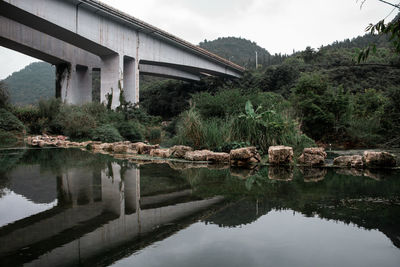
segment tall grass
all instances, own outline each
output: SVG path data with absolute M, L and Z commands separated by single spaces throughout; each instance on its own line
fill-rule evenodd
M 189 110 L 182 113 L 178 123 L 176 143 L 192 146 L 197 149 L 202 148 L 217 150 L 235 143 L 245 143 L 256 146 L 264 153 L 267 153 L 269 146 L 278 145 L 285 145 L 292 146 L 296 152 L 302 151 L 304 147 L 315 146 L 314 141 L 301 133 L 299 125 L 291 116 L 289 111 L 281 107 L 276 108 L 279 112 L 274 110 L 262 111 L 261 107 L 255 111 L 250 101 L 248 101 L 244 109 L 245 113 L 230 116 L 229 118 L 221 118 L 213 117 L 205 120 L 194 106 Z
M 195 148 L 199 148 L 203 146 L 205 138 L 202 130 L 203 124 L 202 118 L 198 112 L 192 107 L 190 109 L 184 112 L 180 115 L 180 119 L 177 126 L 177 133 L 176 140 L 179 144 L 192 146 Z
M 221 147 L 231 142 L 231 133 L 232 119 L 222 119 L 212 118 L 203 122 L 202 126 L 202 130 L 204 138 L 204 147 L 208 148 L 212 150 L 220 150 Z

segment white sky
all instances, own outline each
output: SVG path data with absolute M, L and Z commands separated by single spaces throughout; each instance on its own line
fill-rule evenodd
M 360 3 L 353 0 L 218 0 L 101 0 L 105 3 L 175 35 L 192 43 L 197 44 L 205 39 L 213 40 L 219 37 L 235 36 L 248 39 L 267 49 L 271 53 L 284 53 L 291 54 L 293 50 L 302 50 L 309 46 L 315 48 L 332 43 L 334 41 L 363 35 L 365 27 L 371 22 L 377 22 L 387 16 L 393 8 L 376 0 L 367 0 L 362 9 L 360 9 Z M 28 64 L 37 60 L 4 48 L 0 47 L 0 59 L 4 64 L 0 64 L 0 79 L 4 79 L 13 72 L 19 70 Z M 393 18 L 398 12 L 394 11 L 388 20 Z M 386 0 L 398 4 L 400 0 Z

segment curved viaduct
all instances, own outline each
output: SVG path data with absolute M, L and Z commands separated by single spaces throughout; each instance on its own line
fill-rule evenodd
M 0 45 L 34 57 L 50 63 L 56 65 L 56 96 L 60 98 L 67 103 L 80 104 L 92 101 L 92 71 L 100 70 L 101 84 L 100 88 L 101 102 L 106 101 L 106 94 L 113 93 L 112 107 L 119 106 L 119 93 L 123 92 L 126 100 L 136 104 L 139 100 L 139 74 L 152 75 L 187 80 L 199 80 L 201 76 L 206 75 L 229 77 L 240 77 L 245 69 L 237 65 L 142 21 L 102 3 L 94 0 L 0 0 Z

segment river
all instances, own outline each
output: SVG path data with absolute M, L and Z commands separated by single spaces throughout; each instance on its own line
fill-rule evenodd
M 0 151 L 0 266 L 234 266 L 400 266 L 400 170 L 373 171 L 338 169 L 326 169 L 278 168 L 266 167 L 250 170 L 229 168 L 222 166 L 189 165 L 175 162 L 160 164 L 148 164 L 116 159 L 108 155 L 94 154 L 77 149 L 14 149 Z M 341 154 L 346 153 L 337 151 L 330 154 Z

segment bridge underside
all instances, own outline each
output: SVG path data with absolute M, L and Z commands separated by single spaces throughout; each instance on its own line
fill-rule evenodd
M 152 32 L 138 28 L 119 13 L 116 15 L 106 8 L 94 6 L 97 2 L 89 0 L 35 0 L 34 6 L 30 0 L 0 0 L 0 45 L 50 63 L 56 66 L 56 96 L 61 97 L 64 102 L 74 104 L 82 104 L 92 101 L 92 72 L 100 70 L 100 101 L 105 103 L 107 94 L 112 94 L 112 108 L 119 106 L 120 92 L 124 92 L 126 100 L 136 104 L 139 100 L 139 74 L 156 76 L 189 81 L 199 81 L 202 75 L 211 75 L 229 77 L 240 77 L 241 71 L 223 64 L 195 49 L 182 46 L 177 39 L 161 37 Z

